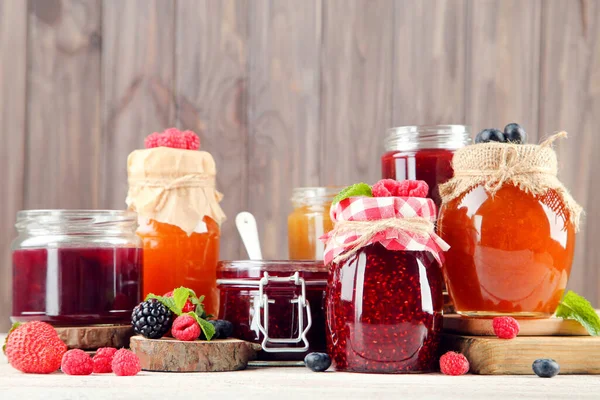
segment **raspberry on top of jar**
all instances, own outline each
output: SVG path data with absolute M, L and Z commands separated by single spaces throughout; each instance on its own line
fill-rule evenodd
M 449 246 L 435 234 L 434 225 L 437 210 L 433 201 L 426 197 L 428 190 L 427 183 L 420 181 L 398 181 L 387 179 L 370 186 L 363 182 L 344 189 L 333 201 L 331 217 L 335 224 L 333 230 L 321 238 L 327 243 L 324 259 L 330 269 L 326 298 L 326 306 L 328 351 L 337 370 L 356 372 L 400 373 L 405 372 L 428 372 L 434 370 L 441 326 L 443 300 L 442 296 L 441 255 Z

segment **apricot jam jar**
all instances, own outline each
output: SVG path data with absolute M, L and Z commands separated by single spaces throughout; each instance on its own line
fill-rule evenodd
M 325 260 L 330 270 L 326 295 L 327 337 L 328 350 L 336 370 L 352 372 L 388 373 L 429 372 L 436 368 L 442 319 L 442 274 L 439 254 L 448 247 L 434 232 L 436 209 L 432 199 L 393 197 L 367 198 L 356 197 L 344 200 L 332 207 L 332 216 L 335 222 L 334 228 L 327 238 Z
M 218 285 L 221 297 L 219 314 L 221 318 L 231 321 L 234 326 L 234 337 L 261 344 L 262 350 L 258 356 L 259 360 L 268 361 L 301 361 L 308 352 L 322 352 L 326 349 L 325 334 L 324 294 L 327 282 L 327 272 L 322 261 L 256 261 L 244 260 L 242 261 L 220 261 L 218 269 Z
M 389 129 L 385 141 L 385 152 L 381 158 L 382 172 L 382 179 L 409 180 L 423 180 L 429 185 L 428 197 L 432 198 L 439 209 L 441 202 L 438 187 L 439 183 L 444 183 L 452 177 L 453 173 L 451 162 L 455 150 L 471 143 L 470 127 L 461 125 L 432 125 L 428 126 L 404 126 Z
M 563 295 L 569 276 L 575 248 L 575 235 L 581 210 L 556 177 L 556 155 L 549 145 L 521 145 L 494 143 L 472 145 L 457 152 L 454 159 L 455 177 L 440 189 L 444 200 L 438 222 L 439 235 L 451 246 L 445 255 L 444 270 L 446 285 L 457 312 L 469 316 L 493 316 L 506 315 L 537 318 L 550 317 L 555 311 Z
M 333 225 L 329 215 L 332 198 L 343 188 L 337 187 L 303 187 L 293 189 L 292 203 L 294 207 L 292 213 L 288 217 L 288 234 L 289 256 L 291 260 L 319 260 L 323 258 L 324 245 L 318 238 L 332 229 Z
M 13 272 L 11 321 L 18 322 L 37 320 L 45 321 L 56 325 L 84 325 L 129 323 L 132 310 L 142 300 L 142 242 L 135 234 L 137 216 L 133 212 L 109 210 L 28 210 L 17 213 L 18 237 L 12 242 L 12 262 Z
M 220 223 L 226 218 L 219 205 L 222 195 L 215 190 L 216 167 L 212 157 L 208 152 L 164 147 L 132 151 L 128 159 L 129 190 L 127 200 L 128 207 L 139 214 L 139 227 L 137 233 L 142 240 L 144 251 L 144 266 L 143 289 L 144 297 L 149 293 L 161 295 L 181 286 L 190 288 L 199 296 L 205 296 L 204 304 L 207 314 L 217 315 L 219 304 L 219 296 L 216 281 L 216 268 L 219 255 Z

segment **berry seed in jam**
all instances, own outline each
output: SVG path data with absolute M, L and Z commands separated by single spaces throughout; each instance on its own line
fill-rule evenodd
M 326 300 L 328 353 L 331 355 L 336 371 L 383 373 L 426 372 L 434 370 L 437 362 L 437 351 L 442 323 L 442 276 L 440 267 L 430 252 L 418 251 L 391 251 L 377 243 L 363 248 L 346 261 L 331 265 Z

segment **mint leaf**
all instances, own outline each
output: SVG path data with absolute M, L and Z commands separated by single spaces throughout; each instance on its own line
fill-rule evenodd
M 371 187 L 365 183 L 360 183 L 354 184 L 345 188 L 338 193 L 333 199 L 332 204 L 336 204 L 345 199 L 351 197 L 373 197 Z
M 583 297 L 572 291 L 569 291 L 563 298 L 556 311 L 556 316 L 565 319 L 572 319 L 577 321 L 582 324 L 591 336 L 600 336 L 600 318 L 595 310 L 589 302 Z
M 8 340 L 8 338 L 12 332 L 20 326 L 23 324 L 19 322 L 15 322 L 12 326 L 7 335 L 4 342 L 2 349 L 3 353 L 6 354 L 6 348 Z
M 190 290 L 184 287 L 179 287 L 173 291 L 173 295 L 172 297 L 174 300 L 175 304 L 179 309 L 183 309 L 185 305 L 190 294 Z
M 195 319 L 199 325 L 208 341 L 210 341 L 211 340 L 215 333 L 215 329 L 213 325 L 204 319 L 200 317 L 194 312 L 189 312 L 186 314 L 190 315 L 195 318 Z
M 205 297 L 204 295 L 202 296 L 199 297 L 201 298 L 191 297 L 191 300 L 192 304 L 196 306 L 195 309 L 196 314 L 201 318 L 205 319 L 209 317 L 206 313 L 203 305 L 203 301 Z
M 177 305 L 172 297 L 168 297 L 158 296 L 152 293 L 151 293 L 146 296 L 145 301 L 149 300 L 150 299 L 156 299 L 166 307 L 168 308 L 174 313 L 178 316 L 182 314 L 182 310 L 181 307 L 177 307 Z

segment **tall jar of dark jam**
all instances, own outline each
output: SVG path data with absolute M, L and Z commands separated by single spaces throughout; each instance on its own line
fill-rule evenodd
M 345 261 L 331 264 L 326 300 L 328 351 L 332 358 L 335 369 L 339 371 L 377 373 L 412 373 L 433 371 L 436 367 L 439 338 L 442 325 L 442 275 L 440 266 L 431 253 L 424 251 L 390 251 L 378 242 L 362 248 Z
M 451 163 L 454 151 L 471 143 L 470 127 L 462 125 L 431 125 L 429 126 L 404 126 L 389 129 L 385 141 L 385 152 L 381 158 L 383 179 L 408 180 L 424 180 L 429 186 L 429 197 L 433 199 L 438 209 L 441 205 L 441 199 L 439 195 L 438 185 L 447 181 L 453 176 L 453 172 Z
M 57 325 L 84 325 L 130 323 L 131 311 L 142 299 L 142 244 L 135 232 L 137 225 L 137 216 L 134 212 L 110 210 L 29 210 L 18 212 L 16 225 L 19 236 L 12 242 L 12 265 L 13 269 L 12 296 L 12 322 L 24 322 L 32 320 L 41 320 Z
M 327 282 L 327 272 L 322 261 L 261 261 L 243 260 L 239 261 L 220 261 L 217 270 L 217 282 L 220 293 L 220 306 L 219 317 L 232 322 L 234 326 L 234 337 L 260 344 L 263 348 L 257 357 L 262 361 L 300 361 L 309 352 L 322 352 L 326 350 L 325 333 L 324 295 Z

